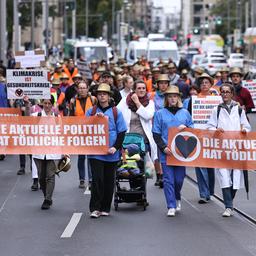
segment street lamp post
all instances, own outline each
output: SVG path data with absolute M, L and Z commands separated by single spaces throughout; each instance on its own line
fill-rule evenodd
M 1 4 L 0 8 L 1 12 L 1 25 L 0 29 L 1 33 L 0 35 L 1 39 L 0 41 L 1 45 L 1 51 L 0 56 L 4 63 L 6 63 L 6 49 L 7 47 L 6 40 L 7 42 L 6 37 L 6 0 L 1 0 Z
M 35 17 L 35 4 L 34 0 L 31 0 L 31 48 L 33 51 L 34 47 L 34 33 Z
M 86 0 L 85 11 L 86 21 L 85 32 L 87 39 L 89 35 L 89 26 L 88 22 L 89 18 L 89 0 Z

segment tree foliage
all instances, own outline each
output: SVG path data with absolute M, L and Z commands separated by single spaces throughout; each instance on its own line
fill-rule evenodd
M 215 32 L 216 34 L 220 34 L 223 38 L 227 39 L 228 32 L 233 35 L 234 30 L 236 27 L 237 18 L 241 16 L 241 26 L 242 32 L 245 31 L 245 4 L 248 0 L 241 0 L 240 8 L 240 12 L 238 14 L 237 11 L 236 5 L 237 1 L 227 0 L 219 0 L 211 9 L 211 16 L 220 17 L 221 17 L 222 23 L 223 24 L 218 25 L 217 23 L 215 27 Z M 228 21 L 230 25 L 230 31 L 228 31 Z
M 111 27 L 112 25 L 112 0 L 88 0 L 89 6 L 89 11 L 88 9 L 89 17 L 88 19 L 89 23 L 89 37 L 97 37 L 102 36 L 102 28 L 105 21 L 108 25 L 108 31 L 112 31 Z M 76 16 L 77 23 L 76 25 L 77 29 L 76 33 L 78 36 L 85 35 L 86 19 L 85 15 L 86 9 L 86 0 L 76 0 L 77 7 L 76 12 L 77 18 Z M 19 23 L 22 29 L 28 26 L 31 26 L 31 3 L 20 3 L 18 7 L 20 14 Z M 8 42 L 8 47 L 10 48 L 12 44 L 13 28 L 13 1 L 9 0 L 11 1 L 7 1 L 7 20 Z M 59 4 L 58 6 L 54 5 L 49 5 L 49 16 L 54 18 L 59 16 L 63 16 L 63 5 Z M 42 15 L 42 5 L 41 1 L 35 1 L 35 26 L 37 25 L 37 21 Z M 67 9 L 68 36 L 71 37 L 71 23 L 72 25 L 71 10 Z M 120 10 L 123 2 L 123 0 L 115 0 L 115 11 Z M 67 5 L 68 3 L 69 0 L 67 0 Z

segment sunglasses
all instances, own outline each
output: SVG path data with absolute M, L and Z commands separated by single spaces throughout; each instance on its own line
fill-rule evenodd
M 221 94 L 231 94 L 231 91 L 221 91 Z

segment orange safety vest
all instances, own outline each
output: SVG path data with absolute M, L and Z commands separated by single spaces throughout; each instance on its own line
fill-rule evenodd
M 78 69 L 76 68 L 74 68 L 74 70 L 72 74 L 70 72 L 68 68 L 66 67 L 63 69 L 65 73 L 69 76 L 69 84 L 72 84 L 73 82 L 72 78 L 77 74 L 78 74 Z
M 86 100 L 85 109 L 83 109 L 80 103 L 80 100 L 77 98 L 76 97 L 74 108 L 74 115 L 77 116 L 85 116 L 86 111 L 92 107 L 93 105 L 92 98 L 89 96 L 87 96 Z
M 146 83 L 146 86 L 147 92 L 152 92 L 153 90 L 153 84 L 152 79 L 148 79 L 145 83 Z
M 62 77 L 62 72 L 60 73 L 56 73 L 56 71 L 53 75 L 53 78 L 56 79 L 60 79 L 61 75 Z

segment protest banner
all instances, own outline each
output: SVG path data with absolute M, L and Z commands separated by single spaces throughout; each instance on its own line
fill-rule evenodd
M 108 123 L 108 119 L 104 117 L 41 117 L 26 116 L 13 118 L 9 117 L 0 117 L 0 154 L 92 154 L 107 154 L 109 144 Z
M 87 62 L 85 61 L 77 60 L 77 67 L 79 71 L 79 73 L 87 79 L 92 79 L 92 74 L 89 66 Z
M 204 97 L 192 96 L 192 111 L 191 113 L 194 124 L 194 127 L 200 129 L 204 129 L 206 124 L 210 118 L 211 115 L 214 107 L 219 105 L 222 101 L 222 100 L 221 96 L 208 96 Z
M 242 82 L 242 86 L 247 89 L 248 89 L 251 95 L 255 106 L 256 106 L 256 79 L 252 80 L 243 80 Z M 254 111 L 256 111 L 255 107 L 253 110 Z
M 18 108 L 0 108 L 0 117 L 7 116 L 5 117 L 12 116 L 21 116 L 22 114 L 20 109 Z
M 18 68 L 28 68 L 43 67 L 46 65 L 45 58 L 45 54 L 43 50 L 33 50 L 31 51 L 19 51 L 15 52 L 15 67 Z
M 50 83 L 48 82 L 47 71 L 40 69 L 30 69 L 22 70 L 16 69 L 7 70 L 7 95 L 8 99 L 23 99 L 24 96 L 28 96 L 30 100 L 31 99 L 50 99 Z
M 226 131 L 223 133 L 215 131 L 187 128 L 180 132 L 177 128 L 173 128 L 169 129 L 168 140 L 168 144 L 173 154 L 167 157 L 167 164 L 177 166 L 203 167 L 214 168 L 223 168 L 247 170 L 256 170 L 256 132 L 251 132 L 243 135 L 240 131 Z

